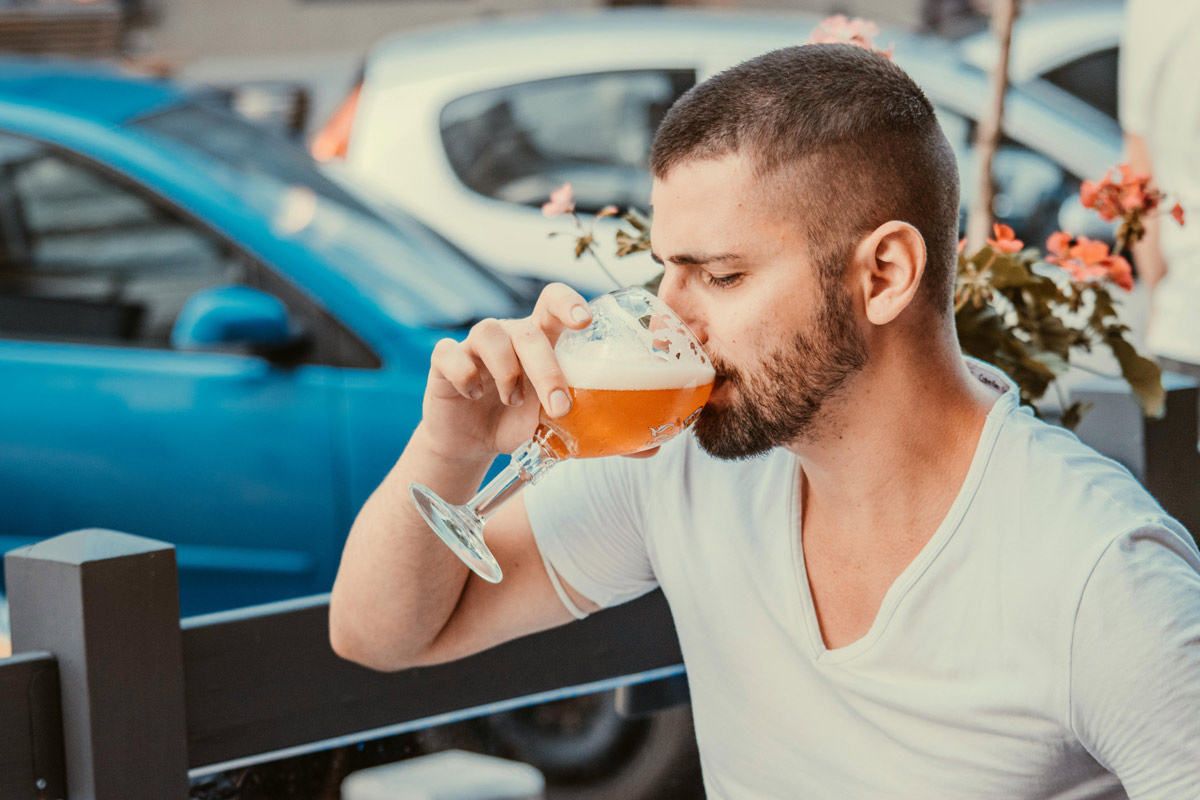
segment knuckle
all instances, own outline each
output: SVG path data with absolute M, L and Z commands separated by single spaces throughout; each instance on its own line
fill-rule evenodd
M 544 339 L 545 335 L 542 330 L 530 321 L 524 321 L 513 326 L 512 332 L 513 338 L 521 340 L 525 342 L 536 342 L 540 339 Z
M 471 336 L 493 337 L 504 333 L 504 328 L 500 321 L 494 318 L 488 318 L 478 321 L 471 331 Z
M 565 379 L 560 369 L 554 365 L 548 364 L 539 368 L 536 372 L 536 382 L 540 385 L 552 389 L 560 385 L 565 385 Z
M 447 377 L 456 382 L 460 383 L 473 382 L 477 380 L 479 376 L 479 370 L 472 362 L 463 362 L 455 365 L 447 370 Z
M 432 352 L 434 357 L 443 359 L 450 356 L 456 352 L 460 346 L 458 342 L 450 338 L 442 338 L 435 345 Z
M 518 370 L 513 371 L 505 371 L 499 376 L 493 376 L 496 383 L 506 395 L 523 384 L 524 375 Z

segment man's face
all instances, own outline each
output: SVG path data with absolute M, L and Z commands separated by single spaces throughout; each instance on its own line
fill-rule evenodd
M 789 215 L 783 178 L 755 179 L 747 161 L 736 155 L 718 159 L 683 162 L 653 186 L 653 254 L 666 270 L 659 294 L 692 327 L 710 355 L 718 375 L 712 395 L 694 429 L 699 442 L 712 456 L 728 459 L 747 458 L 779 446 L 819 439 L 828 415 L 821 414 L 867 361 L 866 345 L 844 280 L 822 276 L 842 274 L 841 266 L 814 263 L 810 247 Z

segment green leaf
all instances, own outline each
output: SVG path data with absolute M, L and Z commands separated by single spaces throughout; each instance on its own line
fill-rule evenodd
M 583 254 L 589 250 L 594 241 L 593 237 L 590 233 L 577 237 L 575 249 L 575 256 L 578 260 Z
M 638 252 L 650 249 L 650 242 L 648 234 L 644 233 L 636 237 L 625 231 L 618 230 L 615 235 L 615 240 L 617 245 L 616 254 L 620 258 Z
M 1004 289 L 1012 287 L 1038 286 L 1044 279 L 1032 273 L 1026 265 L 1006 255 L 999 255 L 991 266 L 992 284 L 996 289 Z
M 650 230 L 650 221 L 647 216 L 635 208 L 629 207 L 621 217 L 638 231 L 644 234 L 648 234 Z
M 1073 430 L 1077 427 L 1083 416 L 1094 404 L 1090 402 L 1075 401 L 1066 409 L 1065 409 L 1060 420 L 1060 424 L 1069 430 Z
M 1155 362 L 1138 354 L 1133 346 L 1124 339 L 1120 332 L 1110 329 L 1106 334 L 1105 340 L 1118 360 L 1123 376 L 1130 385 L 1140 406 L 1147 417 L 1161 419 L 1165 413 L 1166 393 L 1161 380 L 1162 370 Z

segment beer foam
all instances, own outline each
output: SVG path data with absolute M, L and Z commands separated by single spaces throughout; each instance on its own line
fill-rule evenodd
M 621 360 L 588 358 L 582 354 L 558 353 L 558 357 L 569 386 L 580 389 L 621 390 L 651 390 L 694 387 L 711 382 L 715 376 L 715 371 L 709 363 L 669 359 Z

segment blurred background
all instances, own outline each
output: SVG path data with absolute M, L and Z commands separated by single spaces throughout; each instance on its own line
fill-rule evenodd
M 583 0 L 0 0 L 0 492 L 0 551 L 70 530 L 101 526 L 176 544 L 185 616 L 328 591 L 353 515 L 399 453 L 417 421 L 430 350 L 439 337 L 461 335 L 479 318 L 523 314 L 547 280 L 564 280 L 591 294 L 612 288 L 596 265 L 572 259 L 570 242 L 546 233 L 574 231 L 570 217 L 548 220 L 539 211 L 554 187 L 571 182 L 579 212 L 593 213 L 609 203 L 648 208 L 647 151 L 659 119 L 685 90 L 725 67 L 777 47 L 803 43 L 822 18 L 834 12 L 871 19 L 882 28 L 875 38 L 927 91 L 960 161 L 964 199 L 971 196 L 973 146 L 996 53 L 985 0 L 714 0 L 639 2 Z M 702 796 L 684 682 L 642 713 L 621 712 L 611 692 L 524 708 L 394 737 L 193 777 L 193 798 L 336 797 L 341 778 L 356 769 L 453 747 L 491 753 L 535 765 L 555 798 L 685 798 Z M 1113 228 L 1079 206 L 1078 189 L 1122 160 L 1115 80 L 1123 4 L 1107 0 L 1025 2 L 1013 35 L 1004 133 L 994 163 L 993 215 L 1034 247 L 1060 227 L 1112 242 Z M 607 261 L 623 282 L 645 281 L 657 268 L 644 256 Z M 596 226 L 601 252 L 611 254 L 615 220 Z M 1137 328 L 1137 289 L 1128 307 Z

